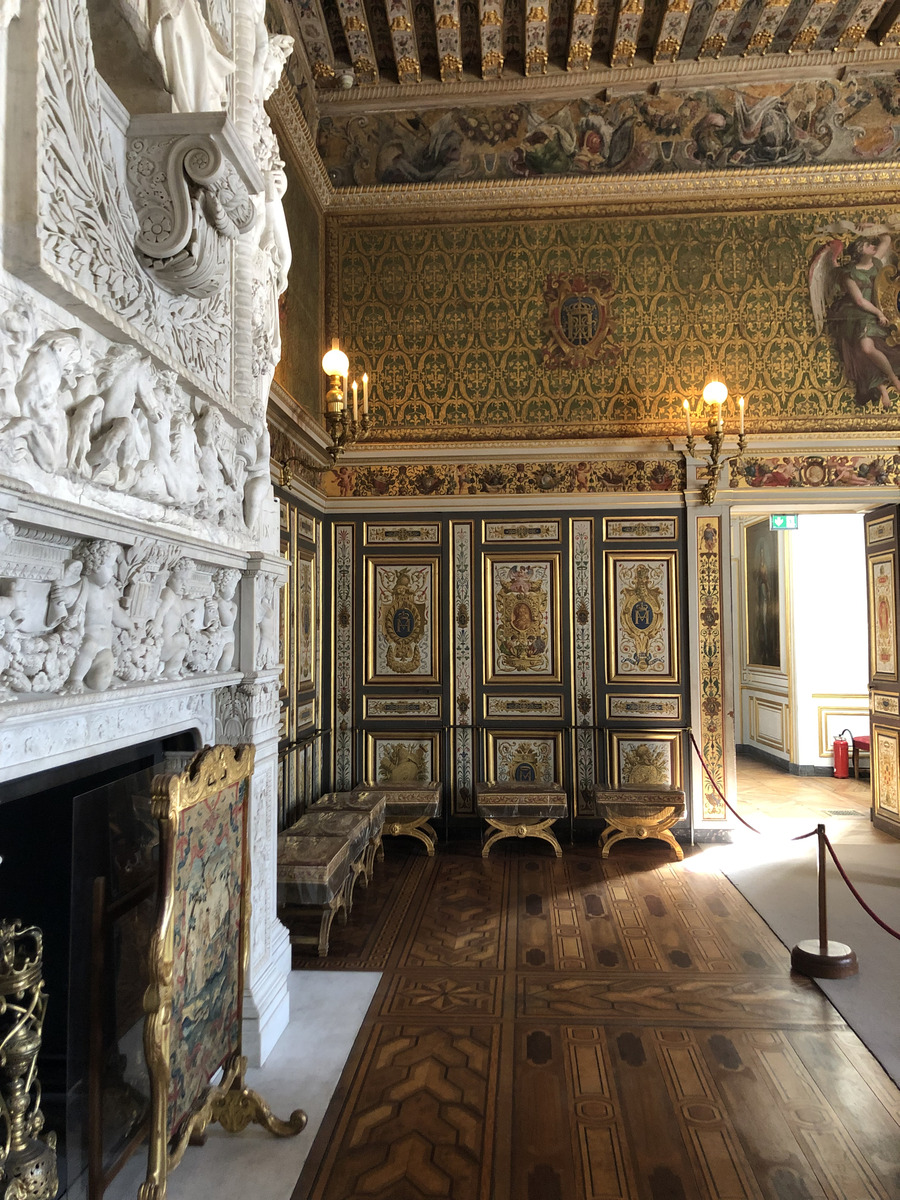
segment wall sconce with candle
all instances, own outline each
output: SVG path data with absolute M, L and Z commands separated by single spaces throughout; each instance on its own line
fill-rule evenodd
M 726 384 L 714 379 L 707 383 L 703 390 L 702 397 L 708 416 L 705 438 L 709 445 L 706 470 L 706 481 L 700 492 L 701 503 L 707 505 L 714 504 L 720 474 L 726 465 L 739 461 L 743 455 L 746 443 L 744 428 L 746 404 L 743 395 L 738 398 L 739 421 L 738 446 L 737 453 L 724 457 L 720 457 L 725 436 L 723 410 L 728 397 Z M 692 430 L 690 401 L 684 400 L 683 407 L 685 412 L 687 429 L 687 448 L 690 455 L 694 457 L 696 442 Z
M 330 350 L 323 356 L 322 367 L 330 383 L 325 398 L 325 421 L 332 443 L 329 452 L 334 462 L 346 447 L 353 444 L 369 431 L 369 378 L 367 373 L 362 375 L 362 403 L 360 412 L 359 383 L 354 379 L 351 386 L 352 406 L 347 405 L 349 360 L 334 339 Z

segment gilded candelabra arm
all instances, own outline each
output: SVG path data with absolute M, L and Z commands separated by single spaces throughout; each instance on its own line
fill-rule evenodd
M 354 444 L 368 433 L 370 426 L 370 418 L 368 413 L 364 413 L 360 418 L 355 419 L 345 408 L 338 412 L 329 412 L 325 414 L 332 445 L 328 448 L 332 458 L 335 462 L 344 449 Z
M 700 495 L 701 504 L 712 505 L 715 501 L 719 479 L 724 468 L 740 461 L 743 456 L 746 445 L 746 439 L 743 433 L 738 434 L 738 448 L 735 454 L 723 458 L 719 457 L 724 436 L 721 430 L 707 434 L 710 444 L 710 455 L 707 462 L 706 481 L 701 490 Z
M 299 453 L 290 456 L 279 465 L 280 483 L 283 488 L 289 487 L 293 481 L 294 477 L 293 467 L 297 465 L 314 472 L 319 473 L 328 468 L 327 462 L 319 462 L 305 454 Z

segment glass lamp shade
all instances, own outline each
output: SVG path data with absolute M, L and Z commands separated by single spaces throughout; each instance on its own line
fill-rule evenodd
M 705 385 L 702 395 L 703 400 L 707 403 L 720 405 L 724 403 L 728 395 L 728 391 L 725 384 L 717 380 L 712 380 Z
M 347 375 L 349 368 L 349 360 L 345 353 L 334 345 L 324 356 L 322 360 L 322 369 L 328 375 L 336 375 L 343 378 Z

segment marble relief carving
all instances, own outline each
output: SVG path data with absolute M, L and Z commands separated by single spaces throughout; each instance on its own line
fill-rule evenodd
M 263 499 L 268 493 L 268 440 L 260 409 L 261 434 L 228 420 L 219 408 L 188 391 L 174 371 L 162 366 L 132 343 L 105 343 L 79 328 L 53 328 L 21 298 L 12 298 L 0 316 L 0 472 L 37 484 L 41 491 L 62 500 L 93 501 L 140 518 L 186 524 L 199 522 L 205 537 L 220 539 L 229 531 L 253 530 L 259 521 Z
M 231 301 L 227 289 L 208 299 L 166 295 L 152 281 L 137 261 L 134 247 L 140 226 L 126 189 L 124 170 L 117 160 L 90 40 L 90 28 L 85 0 L 42 0 L 38 42 L 38 88 L 42 99 L 38 109 L 38 237 L 42 262 L 54 281 L 148 342 L 218 393 L 228 395 L 231 383 Z M 72 77 L 80 78 L 80 87 L 71 87 Z
M 104 539 L 83 539 L 67 546 L 62 535 L 33 538 L 7 520 L 0 525 L 0 700 L 24 695 L 102 692 L 131 683 L 178 679 L 229 670 L 233 666 L 238 605 L 234 598 L 240 573 L 234 569 L 205 566 L 185 556 L 179 548 L 140 537 L 129 547 Z

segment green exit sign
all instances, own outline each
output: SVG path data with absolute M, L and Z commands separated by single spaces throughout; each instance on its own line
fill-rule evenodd
M 769 523 L 770 530 L 796 530 L 798 527 L 798 514 L 770 514 Z

